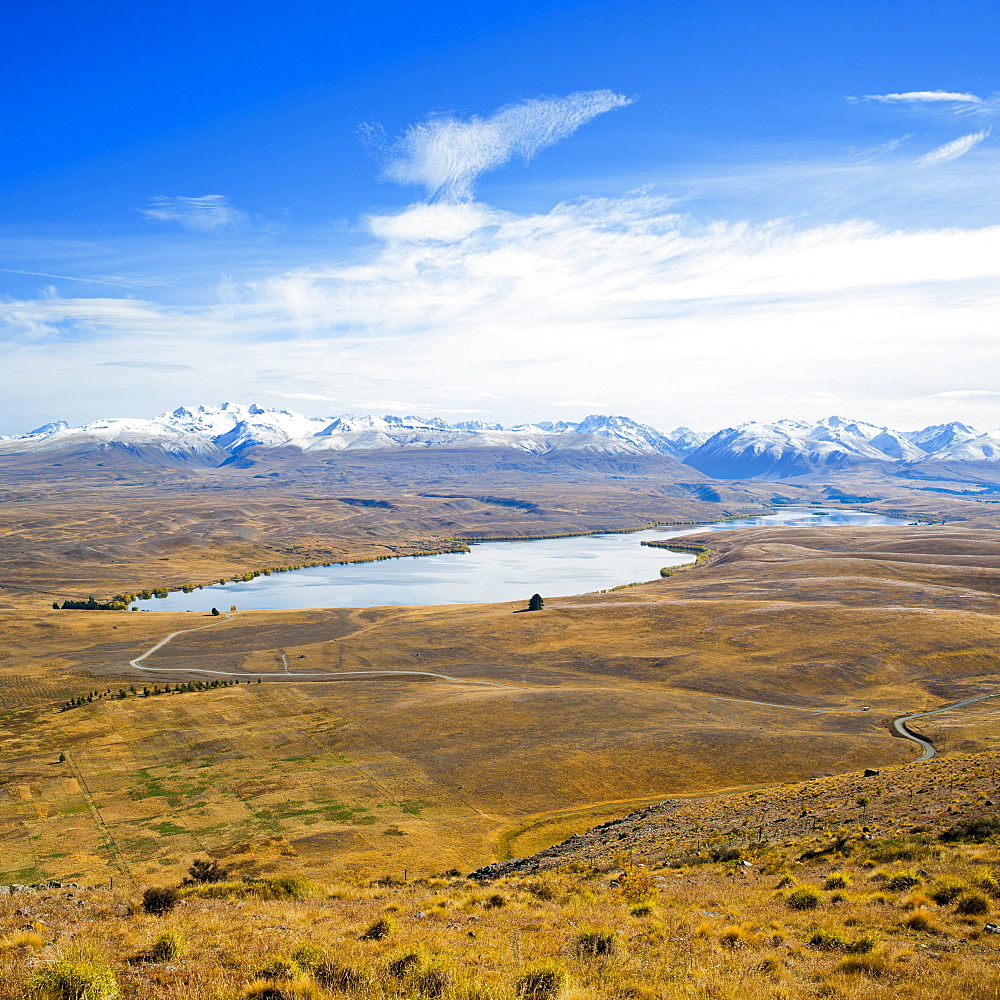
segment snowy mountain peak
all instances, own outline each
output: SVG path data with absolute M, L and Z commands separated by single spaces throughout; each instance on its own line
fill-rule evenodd
M 289 410 L 227 402 L 217 405 L 183 406 L 153 419 L 111 418 L 72 428 L 66 421 L 51 422 L 24 434 L 0 438 L 0 456 L 58 449 L 80 452 L 115 449 L 138 461 L 219 465 L 235 457 L 281 449 L 310 454 L 337 451 L 375 451 L 408 448 L 499 448 L 538 454 L 564 449 L 609 455 L 668 455 L 716 478 L 785 478 L 858 464 L 935 461 L 1000 461 L 1000 431 L 984 433 L 957 421 L 907 432 L 835 415 L 813 422 L 786 418 L 771 423 L 750 421 L 707 435 L 682 426 L 667 434 L 623 415 L 590 414 L 579 422 L 547 421 L 508 426 L 476 419 L 450 424 L 438 417 L 345 414 L 337 417 L 311 417 Z

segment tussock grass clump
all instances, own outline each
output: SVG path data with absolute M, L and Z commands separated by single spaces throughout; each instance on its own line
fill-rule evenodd
M 922 907 L 914 910 L 907 916 L 903 923 L 908 929 L 922 933 L 939 934 L 944 933 L 944 928 L 931 912 Z
M 846 873 L 840 872 L 833 872 L 828 875 L 824 882 L 824 889 L 830 890 L 847 889 L 852 883 L 851 878 Z
M 888 890 L 895 892 L 899 892 L 907 890 L 919 884 L 923 881 L 923 877 L 916 872 L 908 871 L 898 871 L 896 872 L 890 872 L 885 879 L 885 885 Z
M 159 936 L 148 949 L 148 959 L 154 962 L 165 962 L 172 961 L 183 955 L 186 949 L 186 942 L 184 938 L 178 931 L 168 930 Z
M 45 945 L 44 937 L 36 931 L 19 931 L 7 937 L 0 939 L 0 951 L 11 951 L 24 949 L 39 950 Z
M 786 898 L 786 905 L 795 910 L 803 910 L 816 909 L 822 903 L 822 895 L 819 889 L 810 885 L 804 885 L 792 891 Z
M 278 983 L 264 981 L 253 983 L 239 994 L 240 1000 L 323 1000 L 323 995 L 320 989 L 313 983 L 307 980 L 301 980 L 296 982 Z
M 815 931 L 807 942 L 810 947 L 825 951 L 846 950 L 849 943 L 848 937 L 839 929 Z
M 384 939 L 390 935 L 395 929 L 395 924 L 389 917 L 383 916 L 375 920 L 364 930 L 360 936 L 360 940 L 371 941 L 379 941 Z
M 332 961 L 323 961 L 313 971 L 314 978 L 324 987 L 329 990 L 345 993 L 371 991 L 371 981 L 369 976 L 361 970 Z
M 963 879 L 956 876 L 947 875 L 937 879 L 928 889 L 927 893 L 934 902 L 940 905 L 947 905 L 952 903 L 965 891 L 969 888 L 969 884 Z
M 837 971 L 847 975 L 861 975 L 874 979 L 883 979 L 894 978 L 898 971 L 888 957 L 883 955 L 853 955 L 845 958 L 838 964 Z
M 293 960 L 279 958 L 272 961 L 256 971 L 255 978 L 259 980 L 274 981 L 290 981 L 296 979 L 300 973 L 299 965 Z
M 114 970 L 106 961 L 91 951 L 77 951 L 58 959 L 31 979 L 26 985 L 24 993 L 25 1000 L 121 1000 L 122 993 Z
M 501 908 L 505 906 L 507 902 L 506 897 L 499 893 L 493 893 L 486 898 L 482 904 L 483 908 L 490 909 Z
M 296 964 L 304 969 L 315 969 L 322 963 L 325 957 L 325 951 L 320 947 L 310 942 L 306 942 L 297 948 L 293 953 L 291 958 Z
M 969 888 L 960 893 L 956 899 L 956 913 L 965 916 L 984 916 L 990 913 L 991 903 L 989 896 L 981 890 Z
M 561 995 L 568 985 L 568 976 L 565 969 L 561 965 L 554 963 L 544 963 L 529 968 L 518 977 L 515 983 L 516 994 L 522 1000 L 554 1000 Z
M 577 954 L 583 957 L 609 957 L 616 952 L 618 944 L 618 931 L 602 929 L 585 929 L 576 936 L 574 947 Z
M 317 890 L 314 884 L 307 879 L 292 875 L 281 875 L 255 879 L 251 881 L 206 883 L 188 886 L 180 890 L 179 894 L 186 898 L 209 899 L 241 899 L 278 900 L 306 899 L 316 895 Z
M 1000 896 L 1000 881 L 994 871 L 988 868 L 983 867 L 979 867 L 971 871 L 967 876 L 967 880 L 972 886 L 985 892 L 994 897 Z

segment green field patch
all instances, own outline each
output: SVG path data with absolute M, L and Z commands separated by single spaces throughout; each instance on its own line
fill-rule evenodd
M 178 825 L 170 821 L 165 821 L 160 823 L 151 825 L 150 828 L 158 833 L 162 836 L 166 836 L 180 834 L 188 834 L 189 832 L 186 828 Z
M 435 803 L 422 800 L 403 800 L 397 803 L 398 807 L 405 813 L 416 816 L 419 816 L 423 810 L 435 805 Z

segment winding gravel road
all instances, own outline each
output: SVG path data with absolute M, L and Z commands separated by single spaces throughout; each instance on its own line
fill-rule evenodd
M 333 681 L 348 677 L 401 676 L 425 676 L 465 684 L 521 690 L 515 686 L 492 682 L 458 677 L 426 671 L 404 670 L 380 670 L 329 672 L 302 672 L 290 673 L 287 669 L 287 659 L 284 659 L 286 670 L 282 672 L 254 673 L 207 670 L 209 669 L 166 667 L 160 668 L 143 666 L 141 662 L 179 635 L 212 627 L 233 620 L 231 614 L 225 614 L 219 621 L 194 628 L 174 631 L 144 653 L 128 662 L 129 666 L 144 672 L 186 673 L 228 677 L 245 680 L 251 677 L 285 681 L 309 678 L 316 680 Z
M 306 679 L 330 681 L 356 677 L 403 676 L 429 677 L 458 683 L 518 690 L 524 688 L 494 682 L 464 678 L 427 671 L 403 670 L 373 670 L 333 672 L 288 672 L 287 657 L 282 654 L 285 671 L 252 675 L 264 679 L 275 679 L 283 681 Z M 910 722 L 999 697 L 999 692 L 964 699 L 932 710 L 910 714 L 893 720 L 892 728 L 901 737 L 917 744 L 922 751 L 915 763 L 930 760 L 938 752 L 931 741 L 913 732 L 908 726 Z M 225 614 L 218 620 L 207 625 L 172 632 L 144 653 L 130 661 L 130 666 L 144 672 L 188 673 L 246 679 L 251 675 L 244 672 L 216 671 L 206 669 L 166 667 L 160 668 L 143 666 L 141 661 L 160 649 L 178 635 L 210 628 L 233 620 L 232 614 Z M 850 712 L 854 710 L 813 708 L 713 695 L 703 695 L 714 700 L 725 701 L 819 714 Z

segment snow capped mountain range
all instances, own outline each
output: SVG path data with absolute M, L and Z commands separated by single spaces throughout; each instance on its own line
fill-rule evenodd
M 514 449 L 534 455 L 565 449 L 608 455 L 669 455 L 714 478 L 781 478 L 843 468 L 865 462 L 1000 461 L 1000 431 L 983 433 L 957 421 L 908 433 L 835 416 L 816 422 L 781 420 L 774 423 L 749 422 L 708 435 L 680 427 L 667 434 L 623 416 L 592 415 L 579 422 L 543 422 L 505 427 L 497 423 L 470 420 L 450 425 L 439 418 L 372 416 L 309 417 L 292 411 L 228 403 L 217 406 L 182 407 L 153 419 L 106 419 L 71 428 L 65 421 L 51 422 L 26 434 L 0 437 L 0 456 L 55 451 L 74 453 L 112 450 L 150 464 L 193 464 L 217 466 L 278 451 L 307 454 L 437 447 Z

